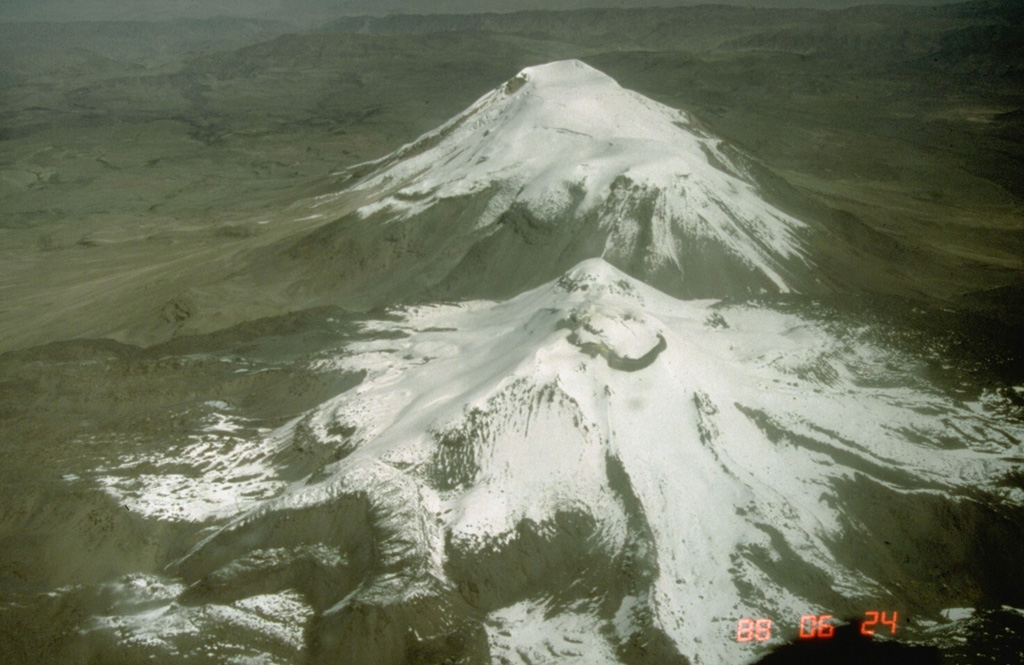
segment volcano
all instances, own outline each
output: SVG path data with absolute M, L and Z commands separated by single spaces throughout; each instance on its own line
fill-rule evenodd
M 283 390 L 255 402 L 221 395 L 180 417 L 198 419 L 186 435 L 152 445 L 126 440 L 123 454 L 67 481 L 91 484 L 135 518 L 193 535 L 158 571 L 142 570 L 54 596 L 90 617 L 73 648 L 83 662 L 234 662 L 402 665 L 407 663 L 644 665 L 750 663 L 775 641 L 802 636 L 808 616 L 820 632 L 831 618 L 871 616 L 893 636 L 931 644 L 946 639 L 959 607 L 1009 605 L 1024 597 L 1019 533 L 1024 519 L 1022 386 L 983 373 L 949 351 L 948 332 L 907 310 L 842 309 L 813 296 L 866 288 L 877 260 L 849 229 L 699 126 L 694 118 L 635 94 L 577 60 L 527 68 L 443 126 L 383 158 L 341 174 L 344 188 L 308 203 L 317 223 L 260 251 L 286 274 L 271 277 L 335 306 L 387 306 L 366 316 L 339 307 L 305 312 L 303 325 L 279 325 L 274 339 L 222 347 L 231 330 L 211 337 L 207 355 L 156 347 L 157 369 L 229 364 L 233 379 L 254 386 L 284 364 L 307 383 L 338 388 L 277 423 L 263 413 L 296 402 Z M 113 363 L 78 354 L 67 362 Z
M 173 584 L 152 579 L 131 588 L 122 607 L 159 608 L 98 620 L 96 635 L 164 656 L 187 653 L 202 636 L 230 625 L 295 634 L 293 644 L 274 647 L 284 662 L 303 653 L 317 662 L 360 663 L 452 662 L 704 663 L 749 661 L 760 644 L 735 641 L 737 619 L 744 617 L 848 616 L 881 605 L 903 614 L 938 615 L 950 601 L 1014 582 L 979 572 L 965 534 L 981 530 L 993 543 L 1014 538 L 1014 518 L 993 516 L 985 501 L 1021 502 L 1020 491 L 1006 488 L 1020 458 L 1024 430 L 1008 396 L 982 389 L 970 402 L 921 377 L 922 358 L 879 342 L 885 329 L 753 305 L 677 300 L 621 272 L 602 259 L 590 259 L 548 283 L 509 300 L 400 308 L 371 325 L 369 339 L 312 359 L 309 372 L 362 375 L 362 383 L 238 449 L 246 454 L 212 467 L 195 450 L 210 450 L 209 439 L 147 460 L 147 467 L 177 469 L 169 492 L 164 477 L 105 481 L 112 492 L 155 516 L 192 497 L 184 512 L 201 522 L 227 517 L 229 521 L 168 568 Z M 934 569 L 962 571 L 941 594 L 931 583 Z M 197 459 L 195 473 L 181 472 L 188 459 Z
M 322 227 L 285 249 L 300 275 L 295 281 L 352 305 L 378 305 L 395 299 L 506 298 L 550 280 L 587 258 L 601 258 L 632 276 L 678 297 L 741 297 L 769 293 L 850 291 L 877 280 L 885 271 L 859 247 L 850 247 L 849 237 L 872 235 L 853 220 L 805 199 L 776 176 L 707 131 L 693 117 L 620 87 L 613 79 L 576 59 L 527 68 L 447 123 L 389 155 L 339 174 L 344 188 L 312 202 L 309 215 L 326 220 Z

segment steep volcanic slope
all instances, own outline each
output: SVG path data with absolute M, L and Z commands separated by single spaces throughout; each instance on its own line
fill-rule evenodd
M 867 233 L 854 222 L 804 200 L 782 182 L 706 132 L 690 116 L 620 87 L 613 79 L 577 60 L 528 68 L 441 127 L 385 157 L 346 172 L 347 188 L 313 202 L 310 214 L 330 221 L 287 251 L 304 284 L 349 302 L 378 304 L 396 296 L 507 297 L 556 277 L 582 259 L 599 257 L 665 292 L 682 297 L 716 297 L 854 287 L 875 278 L 879 267 L 849 243 L 851 233 Z M 780 202 L 810 219 L 799 219 L 768 200 Z
M 404 663 L 411 662 L 524 663 L 737 663 L 749 660 L 760 645 L 735 642 L 736 620 L 770 615 L 783 625 L 805 614 L 856 615 L 869 608 L 890 607 L 921 620 L 986 596 L 1020 592 L 1019 564 L 1007 558 L 1001 573 L 978 568 L 977 540 L 1012 542 L 1017 524 L 986 512 L 987 500 L 1021 507 L 1024 495 L 1002 482 L 1019 467 L 1024 428 L 1008 393 L 984 392 L 970 402 L 954 396 L 919 372 L 921 358 L 877 343 L 888 331 L 834 324 L 762 307 L 676 300 L 618 271 L 604 260 L 588 260 L 551 282 L 510 300 L 400 309 L 370 326 L 377 338 L 349 344 L 313 363 L 313 372 L 365 372 L 364 382 L 249 444 L 245 456 L 209 475 L 188 472 L 188 450 L 148 460 L 148 468 L 174 468 L 153 487 L 105 483 L 116 497 L 131 494 L 135 511 L 161 513 L 168 495 L 197 498 L 178 510 L 192 518 L 241 511 L 168 569 L 171 579 L 135 575 L 98 594 L 118 601 L 95 617 L 88 632 L 91 654 L 175 659 L 202 645 L 218 656 L 263 653 L 268 662 Z
M 349 188 L 311 204 L 322 222 L 312 234 L 267 249 L 259 280 L 297 285 L 334 302 L 377 304 L 410 297 L 500 295 L 509 299 L 394 306 L 353 333 L 329 326 L 301 343 L 264 332 L 265 361 L 246 367 L 252 338 L 206 356 L 186 341 L 159 362 L 172 370 L 185 358 L 255 376 L 280 363 L 299 379 L 276 394 L 301 414 L 284 424 L 234 403 L 242 388 L 184 408 L 179 439 L 160 432 L 152 442 L 104 441 L 111 431 L 82 438 L 116 452 L 59 480 L 73 491 L 104 500 L 130 525 L 144 522 L 149 532 L 105 525 L 114 547 L 130 550 L 159 529 L 193 538 L 167 550 L 166 566 L 40 594 L 31 607 L 73 626 L 59 648 L 67 662 L 446 663 L 711 664 L 748 662 L 766 645 L 736 640 L 737 619 L 768 616 L 779 622 L 775 640 L 792 637 L 802 614 L 848 616 L 879 607 L 915 618 L 900 634 L 926 641 L 943 611 L 981 604 L 1024 606 L 1024 566 L 1018 556 L 1023 511 L 1021 386 L 993 383 L 965 388 L 953 357 L 950 384 L 926 370 L 927 344 L 911 352 L 893 343 L 902 331 L 845 316 L 818 317 L 809 298 L 772 306 L 760 301 L 680 300 L 673 296 L 730 296 L 856 287 L 859 277 L 836 257 L 857 250 L 829 220 L 796 218 L 768 202 L 793 195 L 679 113 L 629 92 L 584 64 L 572 61 L 528 69 L 432 134 L 354 173 Z M 297 363 L 294 345 L 317 349 Z M 252 281 L 246 297 L 268 295 Z M 0 619 L 22 611 L 7 602 Z

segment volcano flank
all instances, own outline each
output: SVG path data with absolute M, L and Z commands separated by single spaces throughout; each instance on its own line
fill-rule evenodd
M 583 259 L 600 257 L 634 277 L 676 297 L 741 297 L 768 293 L 857 291 L 882 280 L 879 259 L 871 255 L 873 245 L 886 243 L 854 220 L 802 197 L 785 182 L 705 130 L 693 117 L 620 87 L 613 79 L 575 59 L 527 68 L 444 125 L 379 160 L 357 166 L 341 174 L 345 189 L 312 202 L 310 213 L 328 221 L 306 237 L 285 247 L 300 285 L 317 292 L 324 291 L 355 306 L 371 306 L 392 299 L 507 297 L 551 280 Z

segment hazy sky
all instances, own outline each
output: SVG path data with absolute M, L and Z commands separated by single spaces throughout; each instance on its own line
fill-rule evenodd
M 238 16 L 272 18 L 301 21 L 350 14 L 417 12 L 437 13 L 592 7 L 671 6 L 701 4 L 731 4 L 764 7 L 796 6 L 824 8 L 839 8 L 862 4 L 903 4 L 924 5 L 947 4 L 953 0 L 709 0 L 593 0 L 0 0 L 0 20 L 153 20 L 184 17 Z

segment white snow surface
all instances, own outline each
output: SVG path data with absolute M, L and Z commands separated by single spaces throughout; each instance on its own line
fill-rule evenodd
M 391 220 L 409 218 L 446 199 L 494 190 L 484 213 L 468 222 L 477 230 L 493 230 L 501 214 L 516 203 L 542 219 L 556 219 L 571 215 L 598 214 L 600 227 L 610 230 L 603 256 L 627 255 L 642 241 L 650 265 L 680 267 L 681 245 L 708 239 L 769 279 L 781 292 L 792 290 L 778 269 L 780 261 L 808 262 L 799 234 L 806 224 L 765 202 L 747 173 L 728 156 L 721 141 L 705 133 L 687 113 L 661 104 L 620 86 L 610 77 L 576 59 L 525 68 L 516 78 L 488 93 L 450 121 L 378 161 L 352 168 L 373 170 L 343 194 L 362 193 L 366 202 L 358 211 L 364 218 L 382 212 Z M 650 238 L 643 239 L 636 209 L 642 203 L 650 206 Z M 316 205 L 328 205 L 342 193 L 322 197 Z
M 266 428 L 256 428 L 234 415 L 226 403 L 212 402 L 204 405 L 209 411 L 201 431 L 166 449 L 128 454 L 121 457 L 113 468 L 96 469 L 96 482 L 121 505 L 133 512 L 149 517 L 173 521 L 202 522 L 229 517 L 257 505 L 280 492 L 287 484 L 276 478 L 268 459 L 281 445 Z
M 881 347 L 836 336 L 811 320 L 749 305 L 722 307 L 714 302 L 674 300 L 597 259 L 584 262 L 561 279 L 501 304 L 484 301 L 404 309 L 402 321 L 381 323 L 411 334 L 407 338 L 354 343 L 341 357 L 317 365 L 369 372 L 362 385 L 324 404 L 308 417 L 311 423 L 352 422 L 346 415 L 373 412 L 371 432 L 352 455 L 332 467 L 334 480 L 364 468 L 385 467 L 417 482 L 406 486 L 404 503 L 430 512 L 455 542 L 470 550 L 506 541 L 522 519 L 547 524 L 560 510 L 594 515 L 609 549 L 620 548 L 628 535 L 624 509 L 608 482 L 607 456 L 620 460 L 653 533 L 660 572 L 646 601 L 658 624 L 695 663 L 740 662 L 752 647 L 732 640 L 736 619 L 749 616 L 797 617 L 820 608 L 772 579 L 742 555 L 752 548 L 775 552 L 767 529 L 777 530 L 804 563 L 821 571 L 843 597 L 871 599 L 883 592 L 877 582 L 837 563 L 827 543 L 841 531 L 836 510 L 829 505 L 833 480 L 885 469 L 878 481 L 902 492 L 933 491 L 964 485 L 982 486 L 1020 450 L 1024 432 L 1018 424 L 993 422 L 938 392 L 898 384 L 889 389 L 858 380 L 892 365 L 893 354 Z M 586 354 L 567 340 L 581 321 L 600 320 L 587 331 L 597 342 L 618 347 L 663 336 L 667 347 L 651 365 L 636 371 L 614 370 L 603 357 Z M 329 480 L 288 491 L 289 501 L 324 501 Z M 499 617 L 509 631 L 536 621 L 536 610 L 523 606 Z M 452 441 L 470 441 L 471 459 L 445 453 Z M 762 601 L 740 593 L 737 581 L 751 584 L 765 593 Z M 497 636 L 493 642 L 506 652 L 519 639 Z M 963 447 L 942 446 L 942 436 L 962 438 Z M 813 449 L 790 439 L 798 435 L 817 442 Z M 434 536 L 421 547 L 436 550 L 443 539 Z M 759 421 L 780 430 L 774 439 Z M 389 502 L 399 486 L 388 481 Z M 435 551 L 430 568 L 444 555 Z M 580 651 L 601 649 L 597 642 Z
M 175 496 L 181 513 L 199 519 L 229 507 L 221 496 L 236 463 L 262 473 L 255 481 L 276 497 L 257 494 L 238 510 L 242 521 L 313 505 L 327 509 L 343 493 L 366 495 L 387 539 L 376 544 L 381 556 L 416 579 L 392 575 L 364 581 L 353 600 L 391 602 L 431 592 L 445 576 L 446 541 L 468 553 L 503 547 L 525 520 L 549 526 L 560 512 L 593 517 L 598 541 L 608 552 L 619 552 L 636 536 L 621 487 L 612 487 L 609 460 L 616 459 L 645 518 L 658 575 L 609 621 L 584 608 L 549 613 L 530 599 L 493 612 L 488 630 L 493 655 L 545 663 L 553 651 L 580 662 L 614 662 L 613 640 L 627 640 L 638 616 L 647 616 L 694 664 L 750 661 L 757 646 L 735 642 L 736 619 L 770 616 L 781 622 L 834 609 L 816 606 L 797 588 L 770 577 L 749 553 L 782 557 L 773 539 L 781 537 L 804 569 L 815 569 L 839 596 L 872 602 L 886 593 L 879 582 L 839 563 L 831 548 L 845 528 L 835 507 L 835 481 L 863 475 L 898 492 L 942 492 L 966 486 L 1002 491 L 988 484 L 1023 454 L 1024 426 L 999 416 L 996 404 L 962 403 L 916 378 L 908 360 L 854 329 L 838 332 L 808 318 L 756 305 L 677 300 L 633 279 L 598 258 L 581 263 L 559 279 L 504 302 L 481 301 L 399 308 L 372 326 L 388 336 L 349 343 L 334 357 L 322 357 L 310 371 L 366 371 L 364 381 L 246 448 L 246 456 L 224 466 L 204 461 L 208 473 L 188 480 L 179 494 L 164 486 L 138 487 L 137 504 L 159 507 L 165 496 Z M 274 454 L 302 433 L 302 446 L 329 443 L 339 427 L 351 432 L 349 455 L 303 480 L 285 485 L 256 453 Z M 663 340 L 665 346 L 648 365 L 624 369 L 570 341 L 582 334 L 589 344 L 635 359 Z M 106 621 L 140 638 L 146 634 L 143 615 Z M 225 439 L 237 436 L 219 414 L 211 417 L 210 435 Z M 204 459 L 212 443 L 199 437 L 192 453 Z M 242 601 L 229 610 L 249 614 L 254 608 Z
M 488 618 L 488 634 L 493 662 L 515 665 L 616 665 L 620 662 L 616 655 L 614 646 L 601 634 L 602 620 L 585 613 L 566 613 L 550 617 L 546 616 L 547 608 L 542 603 L 523 601 L 492 613 Z
M 228 604 L 214 604 L 192 607 L 176 603 L 175 599 L 184 589 L 179 585 L 167 583 L 158 578 L 141 574 L 132 574 L 103 586 L 106 593 L 120 599 L 110 615 L 94 617 L 81 632 L 86 635 L 91 635 L 102 652 L 123 653 L 126 648 L 137 654 L 148 654 L 151 660 L 170 657 L 179 660 L 200 656 L 211 662 L 284 665 L 303 657 L 305 649 L 301 627 L 312 617 L 312 609 L 295 592 L 257 595 Z M 211 639 L 211 635 L 220 635 L 222 639 Z

